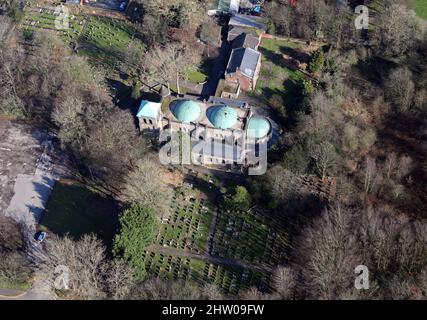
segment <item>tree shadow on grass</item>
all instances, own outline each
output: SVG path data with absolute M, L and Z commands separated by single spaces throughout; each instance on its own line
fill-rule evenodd
M 297 49 L 292 48 L 283 46 L 282 47 L 281 45 L 280 50 L 282 53 L 287 55 L 294 59 L 295 59 L 303 63 L 307 63 L 310 61 L 311 57 L 308 53 L 303 52 Z
M 283 59 L 282 55 L 275 52 L 271 50 L 267 49 L 263 47 L 260 47 L 259 50 L 266 60 L 270 61 L 276 65 L 283 68 L 286 65 L 283 63 Z
M 79 184 L 69 185 L 58 182 L 55 186 L 46 208 L 44 216 L 41 224 L 50 231 L 60 236 L 68 234 L 75 239 L 79 239 L 82 235 L 93 233 L 99 238 L 104 241 L 108 248 L 111 248 L 114 236 L 118 227 L 118 214 L 120 205 L 114 198 L 102 196 L 87 187 Z

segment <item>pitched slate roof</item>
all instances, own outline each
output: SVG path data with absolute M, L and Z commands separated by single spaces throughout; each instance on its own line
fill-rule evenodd
M 254 77 L 256 68 L 261 54 L 257 51 L 250 48 L 236 48 L 238 49 L 233 49 L 226 70 L 226 74 L 230 74 L 235 73 L 239 68 L 242 74 L 252 79 Z
M 229 29 L 228 34 L 227 41 L 233 41 L 235 38 L 244 33 L 254 35 L 252 36 L 257 36 L 257 32 L 254 29 L 236 26 L 230 26 Z
M 259 42 L 259 38 L 250 34 L 244 33 L 242 33 L 233 40 L 232 45 L 233 48 L 241 48 L 239 47 L 250 48 L 255 50 L 258 48 Z

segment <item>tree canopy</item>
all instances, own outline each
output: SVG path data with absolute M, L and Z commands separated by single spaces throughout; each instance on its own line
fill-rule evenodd
M 134 269 L 136 279 L 142 280 L 146 277 L 146 273 L 143 256 L 146 248 L 153 240 L 157 230 L 158 222 L 157 218 L 155 216 L 153 209 L 149 208 L 137 203 L 133 203 L 130 207 L 122 212 L 119 219 L 120 225 L 120 232 L 115 236 L 113 251 L 115 256 L 124 258 Z

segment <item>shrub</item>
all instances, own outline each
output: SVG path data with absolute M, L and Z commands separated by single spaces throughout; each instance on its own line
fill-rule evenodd
M 119 220 L 120 222 L 120 231 L 116 236 L 114 243 L 113 252 L 115 256 L 124 258 L 135 271 L 135 278 L 142 281 L 145 278 L 146 274 L 144 259 L 145 248 L 153 241 L 158 226 L 158 222 L 153 210 L 134 202 L 131 207 L 122 212 Z
M 308 69 L 310 73 L 315 73 L 319 71 L 323 68 L 325 61 L 325 59 L 324 54 L 322 49 L 318 49 L 313 55 L 309 64 Z

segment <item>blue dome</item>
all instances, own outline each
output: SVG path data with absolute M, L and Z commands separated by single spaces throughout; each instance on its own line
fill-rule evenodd
M 222 129 L 227 129 L 232 127 L 236 124 L 238 115 L 236 111 L 232 108 L 227 106 L 214 106 L 208 109 L 208 117 L 210 121 L 214 126 L 214 127 Z
M 249 121 L 247 129 L 247 133 L 249 137 L 254 138 L 262 138 L 266 136 L 270 131 L 271 127 L 270 122 L 265 118 L 252 117 Z
M 171 110 L 176 119 L 182 122 L 187 123 L 194 122 L 200 117 L 201 113 L 201 109 L 198 103 L 194 101 L 186 100 L 180 100 L 175 102 L 171 108 Z

